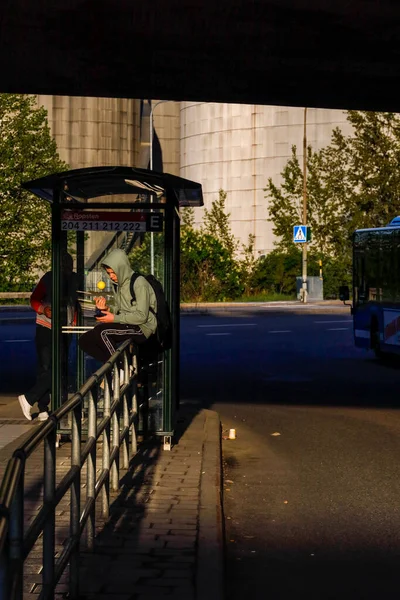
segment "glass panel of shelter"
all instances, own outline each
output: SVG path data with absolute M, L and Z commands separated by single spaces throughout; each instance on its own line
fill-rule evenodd
M 132 202 L 125 208 L 110 208 L 110 198 L 107 198 L 108 204 L 106 208 L 92 208 L 88 205 L 71 209 L 62 209 L 61 218 L 61 247 L 68 248 L 68 252 L 72 257 L 76 280 L 78 316 L 74 326 L 68 327 L 69 323 L 62 322 L 62 360 L 66 373 L 61 379 L 62 395 L 62 402 L 102 365 L 89 356 L 83 356 L 78 347 L 78 337 L 85 331 L 96 326 L 94 298 L 102 294 L 112 306 L 114 296 L 112 283 L 102 267 L 103 258 L 113 249 L 120 248 L 126 252 L 133 270 L 144 274 L 153 273 L 161 282 L 165 288 L 165 210 L 159 205 L 153 209 L 132 207 Z M 147 407 L 141 416 L 140 430 L 163 431 L 164 381 L 164 363 L 163 356 L 147 355 L 143 348 L 139 353 L 138 371 L 140 380 L 145 384 L 140 386 L 138 404 L 142 403 Z M 98 415 L 101 419 L 102 398 L 103 392 L 99 387 L 98 394 Z M 113 202 L 120 201 L 121 197 L 113 196 Z M 64 423 L 65 428 L 70 430 L 70 423 Z M 142 202 L 149 202 L 149 198 L 145 197 Z

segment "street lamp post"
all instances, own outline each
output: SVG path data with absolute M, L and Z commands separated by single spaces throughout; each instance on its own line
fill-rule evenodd
M 153 114 L 156 107 L 160 104 L 165 103 L 170 101 L 168 100 L 161 100 L 152 105 L 150 112 L 149 127 L 149 146 L 150 152 L 149 167 L 152 172 L 153 169 L 153 134 L 154 130 L 153 121 Z M 154 276 L 154 234 L 152 231 L 150 234 L 150 256 L 151 264 L 150 266 L 151 272 Z
M 304 124 L 303 147 L 303 220 L 303 225 L 307 227 L 307 149 L 306 126 L 307 108 L 304 108 Z M 308 294 L 307 285 L 307 241 L 302 244 L 302 299 L 303 303 L 307 303 L 307 292 Z

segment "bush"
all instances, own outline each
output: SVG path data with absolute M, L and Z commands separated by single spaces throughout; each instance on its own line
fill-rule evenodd
M 251 280 L 252 294 L 263 293 L 271 294 L 275 293 L 292 295 L 296 295 L 296 278 L 302 275 L 302 251 L 295 248 L 289 252 L 283 252 L 275 250 L 256 263 Z M 329 257 L 322 257 L 311 251 L 307 257 L 307 275 L 312 276 L 319 276 L 320 272 L 319 260 L 322 259 L 322 267 L 324 298 L 337 298 L 340 285 L 351 285 L 351 266 L 346 260 Z
M 343 285 L 348 285 L 351 289 L 352 281 L 352 270 L 351 265 L 345 258 L 341 259 L 329 257 L 322 257 L 322 266 L 323 286 L 324 298 L 338 298 L 339 287 Z M 319 276 L 319 259 L 311 253 L 308 262 L 308 274 L 310 275 Z
M 259 259 L 255 265 L 251 279 L 251 288 L 253 293 L 259 293 L 264 292 L 268 294 L 275 294 L 273 293 L 293 295 L 296 293 L 296 278 L 301 272 L 301 253 L 295 249 L 289 253 L 285 253 L 278 250 L 273 251 L 261 259 Z
M 229 252 L 218 239 L 206 233 L 189 228 L 182 228 L 181 233 L 181 298 L 183 302 L 196 301 L 224 301 L 238 298 L 243 292 L 244 287 L 241 281 L 239 265 L 235 261 Z

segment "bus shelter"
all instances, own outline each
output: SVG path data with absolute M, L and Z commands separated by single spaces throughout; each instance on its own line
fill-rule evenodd
M 54 174 L 24 183 L 23 187 L 50 204 L 52 236 L 52 376 L 51 407 L 53 411 L 60 407 L 70 394 L 76 392 L 98 365 L 83 355 L 76 341 L 83 332 L 96 325 L 94 299 L 97 294 L 112 298 L 112 284 L 105 275 L 101 265 L 104 258 L 112 249 L 121 248 L 127 253 L 133 270 L 153 274 L 162 282 L 170 308 L 173 327 L 172 348 L 158 355 L 146 377 L 148 410 L 143 425 L 144 430 L 164 437 L 173 436 L 176 409 L 179 405 L 179 343 L 180 283 L 179 279 L 180 229 L 179 207 L 203 205 L 202 189 L 200 184 L 173 175 L 130 167 L 97 167 L 72 170 Z M 73 257 L 74 291 L 77 309 L 73 324 L 67 321 L 67 301 L 71 294 L 66 287 L 64 269 L 66 253 Z

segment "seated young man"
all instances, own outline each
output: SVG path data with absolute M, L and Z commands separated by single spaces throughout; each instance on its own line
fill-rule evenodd
M 156 315 L 157 305 L 155 294 L 152 287 L 144 277 L 138 277 L 135 282 L 134 287 L 136 299 L 132 301 L 132 296 L 130 290 L 130 283 L 133 272 L 128 257 L 122 249 L 115 249 L 104 259 L 102 266 L 113 284 L 114 296 L 113 306 L 108 306 L 105 298 L 101 296 L 96 298 L 96 307 L 102 311 L 103 315 L 96 318 L 99 323 L 93 329 L 83 334 L 79 339 L 79 345 L 82 350 L 97 360 L 105 363 L 115 351 L 119 345 L 127 339 L 131 339 L 133 343 L 139 345 L 147 342 L 156 331 L 157 325 Z

